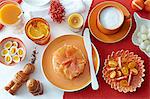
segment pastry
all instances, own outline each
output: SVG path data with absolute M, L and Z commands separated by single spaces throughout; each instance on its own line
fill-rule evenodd
M 42 95 L 43 93 L 43 88 L 42 83 L 41 83 L 37 80 L 33 79 L 29 79 L 31 80 L 28 80 L 26 85 L 28 89 L 29 92 L 33 94 L 32 95 L 36 96 L 37 95 Z
M 147 0 L 144 2 L 145 6 L 145 11 L 146 11 L 150 12 L 150 0 Z
M 53 55 L 53 67 L 55 72 L 59 72 L 64 75 L 67 79 L 71 80 L 76 77 L 77 77 L 82 73 L 83 73 L 85 65 L 86 65 L 86 59 L 84 55 L 80 49 L 75 46 L 71 45 L 64 45 L 64 46 L 55 51 Z
M 108 55 L 108 57 L 105 61 L 102 73 L 103 73 L 103 77 L 106 82 L 107 83 L 112 86 L 110 87 L 121 92 L 127 93 L 128 92 L 132 92 L 136 91 L 137 87 L 141 87 L 142 82 L 144 81 L 143 77 L 145 76 L 144 71 L 145 71 L 143 63 L 145 62 L 137 55 L 136 55 L 132 52 L 122 50 L 117 52 L 112 52 L 112 54 L 110 55 Z
M 144 0 L 133 0 L 131 4 L 131 6 L 133 10 L 138 11 L 143 10 L 143 9 L 145 5 L 144 4 Z
M 133 0 L 131 4 L 132 9 L 136 11 L 139 11 L 145 9 L 145 11 L 150 12 L 150 0 Z
M 10 94 L 15 95 L 17 91 L 22 85 L 24 83 L 29 79 L 29 75 L 34 72 L 35 66 L 30 64 L 27 64 L 22 71 L 17 72 L 13 80 L 10 81 L 7 85 L 6 87 L 5 85 L 5 90 L 9 92 Z

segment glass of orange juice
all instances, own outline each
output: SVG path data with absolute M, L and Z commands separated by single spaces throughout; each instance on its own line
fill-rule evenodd
M 42 45 L 43 45 L 47 44 L 50 40 L 50 27 L 48 23 L 45 19 L 41 18 L 33 18 L 31 19 L 30 19 L 27 23 L 25 27 L 25 30 L 27 37 L 37 44 Z
M 23 12 L 21 8 L 17 2 L 12 1 L 8 0 L 4 0 L 4 1 L 0 3 L 0 23 L 6 26 L 8 26 L 12 28 L 13 32 L 18 33 L 23 32 L 25 21 L 23 14 Z

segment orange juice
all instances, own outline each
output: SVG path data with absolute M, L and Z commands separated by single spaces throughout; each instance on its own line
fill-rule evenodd
M 11 28 L 11 32 L 16 33 L 23 33 L 24 29 L 25 21 L 25 19 L 23 15 L 23 12 L 19 4 L 16 2 L 12 0 L 5 0 L 1 2 L 0 3 L 0 23 Z
M 21 14 L 21 10 L 17 5 L 12 3 L 10 3 L 3 5 L 0 9 L 0 22 L 5 25 L 5 24 L 9 25 L 14 24 L 19 20 L 19 15 Z

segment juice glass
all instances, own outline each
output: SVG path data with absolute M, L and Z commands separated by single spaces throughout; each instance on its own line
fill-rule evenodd
M 82 15 L 78 13 L 73 13 L 70 15 L 69 16 L 67 20 L 67 22 L 70 28 L 73 32 L 80 32 L 82 30 L 84 22 L 84 19 Z
M 41 18 L 34 18 L 30 19 L 27 23 L 25 27 L 25 31 L 28 38 L 30 39 L 35 43 L 41 45 L 43 45 L 47 44 L 50 40 L 50 27 L 48 23 L 45 19 Z
M 23 14 L 23 12 L 19 4 L 16 2 L 8 0 L 5 0 L 1 2 L 0 5 L 0 23 L 11 28 L 12 31 L 13 29 L 13 32 L 18 33 L 23 32 L 25 21 Z

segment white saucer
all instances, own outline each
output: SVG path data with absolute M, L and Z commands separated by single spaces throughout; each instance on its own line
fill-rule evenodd
M 49 0 L 23 0 L 23 1 L 32 6 L 43 6 L 49 3 L 51 1 Z

